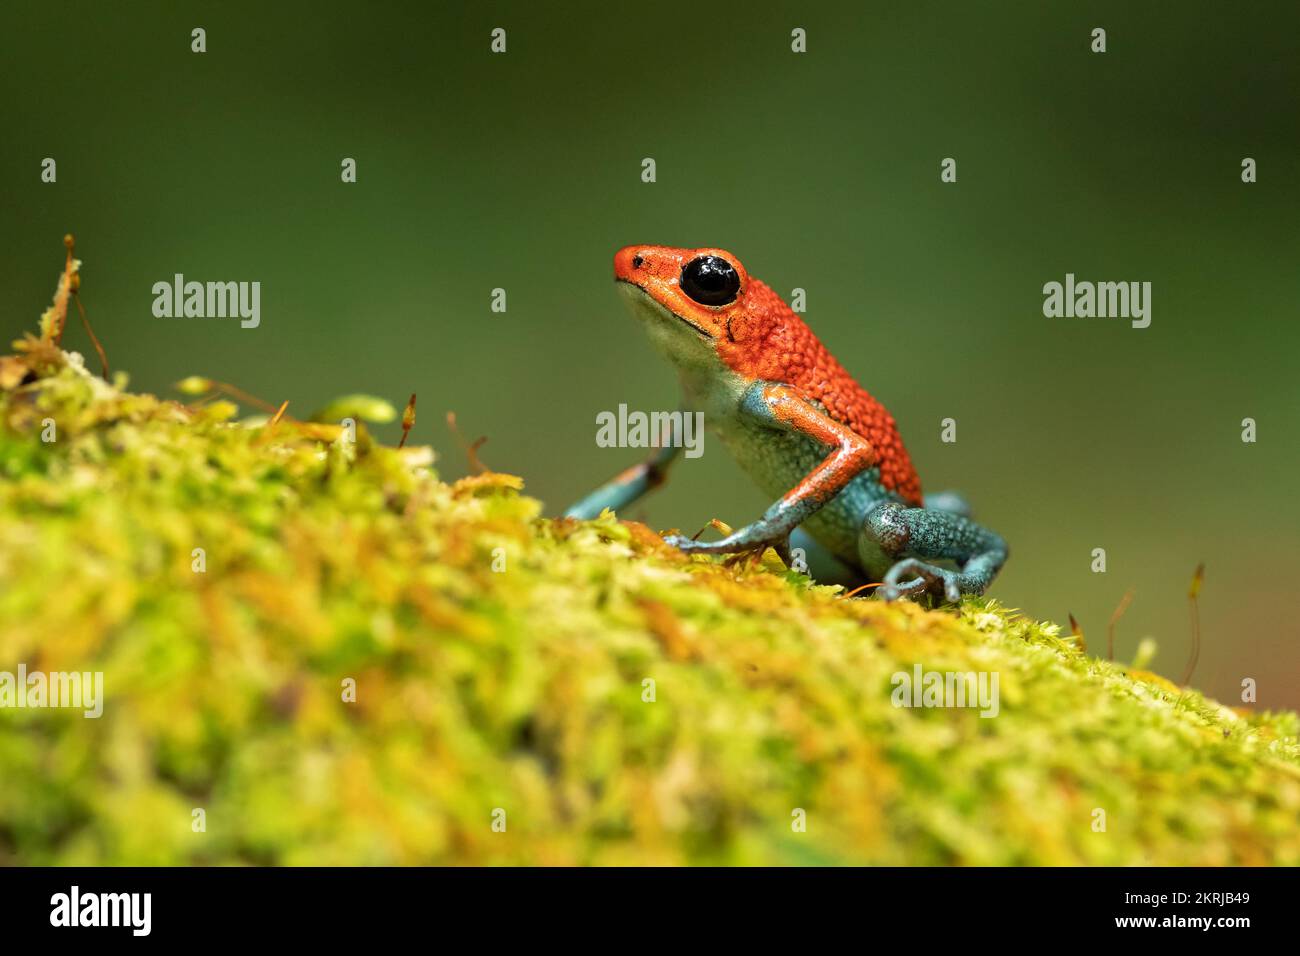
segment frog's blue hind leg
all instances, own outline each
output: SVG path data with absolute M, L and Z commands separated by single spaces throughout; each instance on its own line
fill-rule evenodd
M 565 517 L 592 519 L 598 517 L 605 508 L 620 511 L 666 481 L 668 469 L 683 447 L 675 424 L 672 440 L 656 450 L 654 454 L 644 461 L 624 471 L 573 505 L 565 511 Z
M 796 529 L 791 536 L 791 549 L 802 549 L 809 576 L 819 584 L 838 584 L 851 590 L 879 579 L 868 576 L 863 572 L 840 559 L 801 529 Z M 964 496 L 955 491 L 948 490 L 924 496 L 924 509 L 953 513 L 968 519 L 972 516 L 972 509 Z
M 1002 538 L 960 514 L 945 510 L 909 507 L 891 500 L 877 505 L 867 513 L 859 540 L 859 550 L 865 562 L 882 553 L 896 561 L 885 575 L 879 593 L 887 601 L 903 596 L 913 597 L 928 593 L 938 595 L 955 604 L 963 594 L 983 594 L 1007 559 L 1008 549 Z M 950 561 L 956 564 L 956 570 L 938 566 L 932 561 Z

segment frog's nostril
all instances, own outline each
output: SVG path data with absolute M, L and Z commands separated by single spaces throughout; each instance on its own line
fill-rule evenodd
M 640 268 L 644 263 L 643 257 L 639 255 L 635 255 L 632 260 L 632 264 L 633 268 Z

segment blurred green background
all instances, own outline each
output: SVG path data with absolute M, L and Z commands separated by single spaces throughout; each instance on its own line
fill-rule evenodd
M 490 467 L 519 473 L 552 514 L 642 453 L 595 446 L 598 410 L 674 408 L 676 380 L 626 314 L 611 285 L 611 253 L 628 242 L 723 246 L 782 294 L 807 289 L 809 325 L 896 417 L 928 490 L 961 488 L 1013 551 L 991 594 L 1038 617 L 1080 619 L 1093 650 L 1104 652 L 1106 621 L 1128 587 L 1137 594 L 1118 631 L 1117 657 L 1129 659 L 1142 635 L 1160 641 L 1154 669 L 1178 679 L 1189 651 L 1187 584 L 1197 561 L 1207 563 L 1198 686 L 1234 704 L 1244 677 L 1258 680 L 1260 707 L 1300 706 L 1300 559 L 1297 210 L 1300 206 L 1300 9 L 1293 3 L 748 4 L 8 3 L 0 14 L 0 331 L 7 340 L 34 326 L 54 287 L 65 231 L 77 234 L 85 305 L 114 365 L 153 392 L 192 372 L 231 382 L 302 415 L 344 392 L 420 397 L 416 441 L 435 445 L 448 478 L 468 469 L 442 418 L 451 409 Z M 681 462 L 668 486 L 629 515 L 693 531 L 715 516 L 739 525 L 768 504 L 714 441 L 701 459 Z M 1041 287 L 1070 271 L 1080 279 L 1152 281 L 1152 327 L 1134 331 L 1124 320 L 1044 319 Z M 179 271 L 191 279 L 261 281 L 262 327 L 244 331 L 235 320 L 154 319 L 151 286 Z M 489 30 L 508 30 L 508 53 L 489 53 Z M 341 158 L 357 158 L 358 183 L 340 183 Z M 507 289 L 508 313 L 489 312 L 490 289 Z M 942 418 L 958 419 L 958 443 L 939 442 Z M 58 160 L 58 184 L 40 183 L 41 159 Z M 957 158 L 958 183 L 940 183 L 942 158 Z M 1091 54 L 1089 32 L 1105 27 L 1109 52 Z M 791 28 L 807 29 L 808 53 L 790 52 Z M 1240 421 L 1258 420 L 1258 444 L 1240 442 Z M 1240 182 L 1244 156 L 1258 160 L 1259 182 Z M 207 53 L 189 52 L 193 27 L 207 29 Z M 657 160 L 658 182 L 640 182 L 641 158 Z M 1090 572 L 1094 547 L 1107 548 L 1108 573 Z M 72 325 L 66 343 L 90 353 L 83 330 Z

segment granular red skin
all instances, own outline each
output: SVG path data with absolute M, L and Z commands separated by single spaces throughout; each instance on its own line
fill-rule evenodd
M 746 379 L 791 385 L 822 404 L 831 417 L 868 441 L 874 450 L 882 485 L 909 503 L 920 506 L 922 499 L 920 482 L 890 413 L 854 380 L 792 309 L 767 285 L 749 276 L 741 263 L 726 250 L 709 248 L 689 249 L 659 246 L 626 246 L 615 255 L 615 278 L 636 285 L 672 312 L 690 322 L 711 339 L 722 362 Z M 734 302 L 720 307 L 706 306 L 692 300 L 680 287 L 681 270 L 688 262 L 701 255 L 719 255 L 731 263 L 741 278 L 740 290 Z
M 921 504 L 921 485 L 891 414 L 852 378 L 796 313 L 765 283 L 750 277 L 743 293 L 743 318 L 732 318 L 732 329 L 741 321 L 746 327 L 735 343 L 724 338 L 717 339 L 717 352 L 728 366 L 746 378 L 790 384 L 821 403 L 831 417 L 869 441 L 877 456 L 881 483 L 912 504 Z

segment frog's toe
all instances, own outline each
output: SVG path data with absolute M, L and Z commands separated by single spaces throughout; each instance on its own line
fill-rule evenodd
M 722 553 L 716 546 L 718 542 L 701 542 L 679 534 L 664 535 L 664 542 L 688 554 L 695 553 Z
M 928 593 L 943 596 L 949 603 L 958 604 L 962 598 L 958 573 L 912 558 L 896 562 L 885 575 L 880 592 L 883 600 L 892 601 L 902 597 L 919 597 Z
M 754 536 L 746 534 L 742 530 L 718 541 L 702 542 L 677 534 L 665 535 L 665 542 L 688 554 L 730 554 L 739 557 L 760 555 L 770 547 L 775 549 L 783 561 L 789 566 L 791 562 L 791 557 L 788 534 L 772 536 Z

